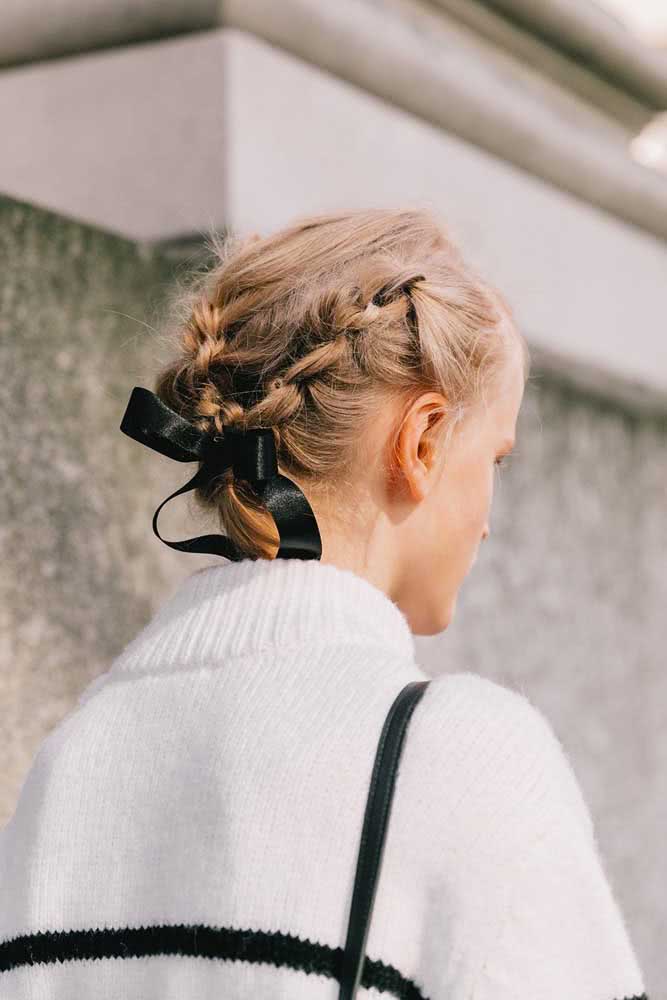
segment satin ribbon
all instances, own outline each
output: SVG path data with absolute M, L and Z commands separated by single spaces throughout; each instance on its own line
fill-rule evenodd
M 274 519 L 280 540 L 280 547 L 275 558 L 321 559 L 321 538 L 312 508 L 300 488 L 290 479 L 279 473 L 273 432 L 269 427 L 247 430 L 225 429 L 224 437 L 214 436 L 201 431 L 170 408 L 151 391 L 143 387 L 134 386 L 119 429 L 135 440 L 168 457 L 180 462 L 203 462 L 202 466 L 187 483 L 164 500 L 156 510 L 153 519 L 153 532 L 164 544 L 181 551 L 219 555 L 232 561 L 248 558 L 229 537 L 219 534 L 209 534 L 179 541 L 168 541 L 159 534 L 157 523 L 159 512 L 167 502 L 177 496 L 203 485 L 226 468 L 233 467 L 235 477 L 246 481 Z

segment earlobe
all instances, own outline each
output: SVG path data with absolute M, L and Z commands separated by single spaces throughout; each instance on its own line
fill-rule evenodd
M 428 479 L 433 459 L 433 453 L 431 443 L 422 435 L 417 442 L 416 454 L 408 450 L 405 466 L 405 474 L 412 499 L 416 502 L 422 501 L 428 493 Z
M 413 500 L 417 502 L 424 500 L 428 493 L 426 486 L 426 478 L 423 472 L 417 468 L 413 472 L 408 478 L 409 489 Z
M 414 502 L 419 502 L 424 499 L 427 493 L 426 482 L 428 467 L 419 453 L 422 449 L 421 441 L 417 447 L 417 455 L 413 455 L 405 435 L 398 439 L 392 455 L 392 466 L 391 473 L 393 482 L 399 484 L 399 489 L 405 491 L 405 495 Z

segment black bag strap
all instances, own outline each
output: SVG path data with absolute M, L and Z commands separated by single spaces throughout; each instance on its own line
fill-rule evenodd
M 412 681 L 403 687 L 390 707 L 379 738 L 366 807 L 362 831 L 345 948 L 343 956 L 339 1000 L 354 1000 L 361 979 L 365 957 L 365 949 L 381 866 L 397 771 L 408 722 L 416 705 L 423 695 L 430 681 Z

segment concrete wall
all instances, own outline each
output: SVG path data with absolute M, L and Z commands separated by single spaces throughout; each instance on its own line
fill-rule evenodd
M 140 629 L 163 593 L 189 568 L 152 534 L 151 518 L 160 501 L 184 481 L 179 478 L 188 468 L 147 450 L 120 432 L 119 425 L 133 385 L 149 385 L 157 344 L 151 327 L 172 266 L 159 258 L 143 256 L 132 243 L 23 204 L 0 197 L 0 257 L 3 262 L 0 317 L 0 411 L 2 415 L 0 518 L 3 557 L 0 561 L 0 742 L 3 758 L 0 773 L 0 822 L 5 822 L 13 810 L 19 785 L 43 736 L 65 715 L 88 680 L 101 673 L 125 642 Z M 187 524 L 187 503 L 173 502 L 159 519 L 164 537 L 180 537 L 172 507 Z M 191 568 L 209 563 L 193 555 Z

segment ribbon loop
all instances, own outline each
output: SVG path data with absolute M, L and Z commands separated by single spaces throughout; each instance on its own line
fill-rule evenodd
M 203 454 L 207 441 L 207 436 L 170 408 L 152 392 L 144 387 L 136 386 L 133 390 L 119 429 L 137 441 L 168 457 L 180 462 L 203 460 Z

